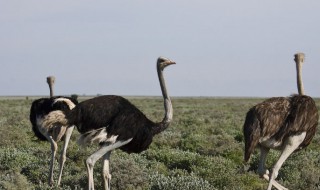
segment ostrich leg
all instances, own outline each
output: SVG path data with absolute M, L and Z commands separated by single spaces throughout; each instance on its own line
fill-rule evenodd
M 74 126 L 70 126 L 72 127 L 68 127 L 66 131 L 65 136 L 64 145 L 62 150 L 61 153 L 59 165 L 60 165 L 59 174 L 58 182 L 57 186 L 59 186 L 60 185 L 62 173 L 65 161 L 66 161 L 66 152 L 70 138 L 74 128 Z
M 274 180 L 272 184 L 276 189 L 281 190 L 289 190 L 283 186 L 276 181 Z M 262 176 L 268 181 L 270 180 L 269 173 L 268 169 L 267 172 L 267 173 Z
M 88 158 L 85 163 L 87 168 L 88 178 L 88 189 L 90 190 L 94 190 L 93 169 L 94 165 L 96 162 L 98 160 L 103 156 L 109 152 L 122 146 L 129 143 L 132 139 L 131 137 L 131 139 L 124 141 L 115 141 L 114 143 L 102 145 L 100 149 L 99 149 L 94 153 L 90 156 Z
M 261 145 L 260 150 L 260 158 L 258 168 L 258 175 L 259 173 L 260 177 L 263 177 L 266 173 L 268 176 L 269 172 L 269 171 L 265 169 L 266 158 L 268 153 L 270 149 L 265 147 L 262 147 Z
M 271 190 L 273 184 L 274 185 L 276 186 L 277 182 L 275 180 L 278 174 L 278 172 L 284 162 L 299 146 L 303 141 L 305 139 L 306 133 L 304 132 L 298 135 L 288 137 L 288 139 L 283 143 L 285 143 L 285 147 L 283 150 L 279 159 L 274 166 L 269 180 L 268 189 L 266 190 Z M 282 185 L 281 187 L 283 188 L 278 188 L 276 189 L 283 190 L 287 190 L 287 188 L 284 188 Z
M 270 149 L 265 147 L 261 147 L 260 150 L 261 154 L 260 152 L 260 159 L 258 169 L 258 175 L 259 173 L 260 177 L 262 177 L 268 181 L 269 181 L 270 177 L 269 179 L 269 171 L 265 169 L 266 158 L 268 153 Z M 279 190 L 284 190 L 287 189 L 275 181 L 273 181 L 273 185 Z
M 111 175 L 109 169 L 110 171 L 109 164 L 111 152 L 107 152 L 103 157 L 103 168 L 102 172 L 103 180 L 103 186 L 105 190 L 110 190 L 111 184 Z
M 266 158 L 268 153 L 270 149 L 265 147 L 262 147 L 261 145 L 260 150 L 260 159 L 258 169 L 258 175 L 259 173 L 260 177 L 262 177 L 268 181 L 270 180 L 269 175 L 270 175 L 268 170 L 265 169 Z M 285 190 L 286 188 L 281 185 L 275 181 L 274 180 L 273 185 L 279 190 Z
M 49 185 L 52 186 L 54 181 L 53 178 L 54 161 L 54 159 L 56 154 L 57 148 L 57 144 L 50 135 L 49 139 L 48 139 L 51 144 L 51 152 L 52 154 L 50 164 L 49 182 Z

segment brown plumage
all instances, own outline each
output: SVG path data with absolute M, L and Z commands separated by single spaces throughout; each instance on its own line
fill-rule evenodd
M 245 162 L 249 161 L 251 155 L 254 151 L 256 147 L 260 147 L 260 159 L 258 169 L 259 175 L 269 181 L 267 190 L 271 190 L 272 186 L 274 186 L 278 189 L 284 190 L 287 189 L 275 181 L 279 170 L 286 159 L 295 151 L 297 151 L 309 145 L 316 132 L 319 117 L 317 108 L 315 102 L 311 97 L 304 95 L 301 70 L 304 59 L 304 53 L 297 53 L 295 57 L 297 72 L 297 83 L 299 95 L 295 95 L 288 97 L 276 97 L 268 99 L 263 102 L 252 107 L 247 113 L 243 129 L 245 140 L 245 151 L 244 158 Z M 277 162 L 273 167 L 272 172 L 269 176 L 269 171 L 265 169 L 265 164 L 267 155 L 270 149 L 280 150 L 281 154 Z
M 318 122 L 318 111 L 314 100 L 308 96 L 294 95 L 290 97 L 276 97 L 268 99 L 261 103 L 254 106 L 248 111 L 244 125 L 243 131 L 245 138 L 245 161 L 247 162 L 254 150 L 261 140 L 263 138 L 273 139 L 280 143 L 273 149 L 282 149 L 286 138 L 306 131 L 306 137 L 296 150 L 299 150 L 309 145 L 315 133 Z

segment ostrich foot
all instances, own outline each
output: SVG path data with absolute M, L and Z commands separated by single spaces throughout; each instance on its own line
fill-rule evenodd
M 272 184 L 276 189 L 281 190 L 289 190 L 283 186 L 276 181 L 274 180 L 273 179 Z M 263 176 L 263 178 L 267 180 L 269 182 L 270 181 L 269 172 L 266 172 Z

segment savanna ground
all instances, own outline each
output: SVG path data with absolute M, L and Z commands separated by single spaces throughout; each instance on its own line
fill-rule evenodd
M 243 151 L 244 145 L 242 131 L 242 127 L 247 109 L 264 99 L 216 98 L 172 98 L 174 110 L 174 117 L 171 126 L 165 131 L 155 137 L 149 149 L 140 154 L 127 154 L 119 150 L 113 151 L 111 158 L 111 172 L 112 176 L 111 185 L 113 190 L 127 189 L 176 190 L 208 190 L 212 189 L 227 190 L 253 190 L 266 189 L 267 182 L 259 178 L 256 172 L 258 161 L 258 152 L 252 156 L 251 160 L 247 165 L 243 164 Z M 0 189 L 52 189 L 47 184 L 50 158 L 50 146 L 48 142 L 41 142 L 34 137 L 29 120 L 29 110 L 32 102 L 32 98 L 11 99 L 1 98 L 0 103 Z M 320 137 L 318 131 L 311 144 L 305 149 L 290 156 L 279 172 L 278 181 L 290 189 L 320 189 L 319 179 L 320 175 Z M 60 188 L 52 188 L 56 189 L 86 189 L 87 177 L 84 161 L 97 147 L 93 145 L 85 149 L 80 147 L 76 144 L 79 134 L 75 128 L 68 148 L 67 159 Z M 147 98 L 129 97 L 128 99 L 144 112 L 152 121 L 160 121 L 164 115 L 163 100 L 159 97 L 151 97 Z M 97 161 L 94 174 L 96 189 L 101 189 L 101 163 Z M 267 163 L 268 169 L 277 160 L 279 153 L 271 150 Z M 58 167 L 59 162 L 55 161 L 55 179 L 57 179 Z M 320 106 L 320 99 L 315 102 Z

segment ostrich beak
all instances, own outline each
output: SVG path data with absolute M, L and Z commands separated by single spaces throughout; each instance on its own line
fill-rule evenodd
M 169 60 L 165 62 L 166 66 L 174 64 L 176 64 L 176 62 Z
M 159 68 L 162 72 L 163 71 L 165 67 L 170 66 L 168 65 L 177 64 L 173 61 L 171 61 L 171 60 L 164 57 L 159 57 L 157 63 L 158 70 Z
M 162 63 L 162 70 L 164 70 L 167 66 L 171 65 L 176 64 L 174 61 L 168 60 Z

